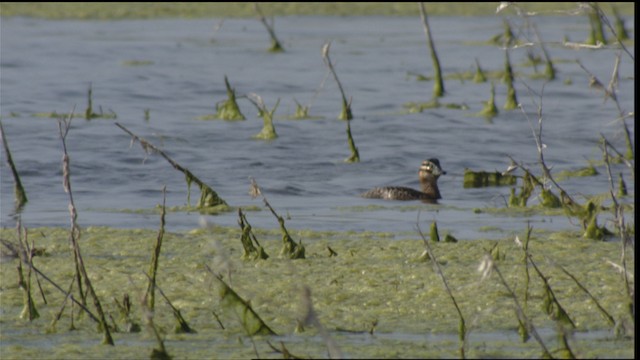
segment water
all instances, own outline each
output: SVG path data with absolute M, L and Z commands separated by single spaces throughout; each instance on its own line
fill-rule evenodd
M 117 121 L 159 147 L 209 185 L 232 206 L 263 205 L 248 194 L 250 177 L 254 177 L 277 212 L 291 216 L 286 225 L 294 229 L 394 232 L 400 237 L 413 235 L 418 214 L 461 239 L 494 236 L 480 230 L 488 226 L 509 232 L 521 231 L 530 220 L 536 229 L 578 229 L 563 216 L 504 217 L 473 212 L 473 208 L 503 207 L 509 187 L 462 189 L 463 169 L 504 171 L 509 163 L 508 155 L 538 171 L 536 149 L 529 123 L 520 111 L 503 111 L 490 122 L 473 116 L 489 98 L 490 84 L 446 79 L 444 103 L 465 103 L 470 110 L 437 109 L 403 115 L 403 103 L 429 101 L 433 82 L 416 81 L 412 73 L 433 74 L 419 17 L 283 17 L 276 20 L 276 31 L 287 51 L 282 54 L 267 53 L 268 36 L 256 19 L 227 19 L 214 35 L 215 20 L 55 21 L 4 17 L 1 22 L 1 110 L 6 136 L 29 199 L 21 218 L 25 226 L 68 226 L 67 196 L 62 189 L 61 148 L 57 120 L 32 116 L 44 112 L 85 112 L 88 85 L 92 83 L 94 108 L 117 113 Z M 74 120 L 67 140 L 72 172 L 71 183 L 81 226 L 100 225 L 130 228 L 157 228 L 159 215 L 124 211 L 151 209 L 162 202 L 161 188 L 167 185 L 167 206 L 185 206 L 187 191 L 184 176 L 158 155 L 146 155 L 137 144 L 130 148 L 130 138 L 109 119 Z M 556 171 L 580 169 L 603 157 L 597 146 L 601 132 L 619 149 L 624 151 L 624 140 L 613 101 L 603 102 L 601 93 L 588 87 L 589 78 L 576 63 L 576 59 L 606 84 L 614 67 L 615 49 L 571 50 L 559 45 L 565 36 L 578 43 L 586 38 L 589 25 L 586 17 L 534 18 L 556 67 L 559 79 L 545 85 L 543 98 L 545 159 Z M 444 75 L 474 70 L 475 58 L 486 72 L 503 70 L 504 52 L 495 46 L 479 44 L 502 32 L 502 20 L 496 17 L 459 18 L 437 16 L 430 21 Z M 438 157 L 447 174 L 438 181 L 443 198 L 440 205 L 361 199 L 358 194 L 374 186 L 397 185 L 418 188 L 416 172 L 423 158 Z M 223 80 L 226 74 L 239 95 L 258 93 L 270 109 L 280 99 L 275 125 L 279 138 L 270 142 L 251 139 L 263 127 L 254 107 L 245 98 L 238 101 L 247 122 L 203 121 L 195 118 L 215 112 L 215 104 L 227 98 Z M 352 132 L 362 160 L 354 165 L 342 162 L 349 155 L 344 122 L 336 119 L 340 111 L 340 96 L 335 82 L 329 77 L 321 88 L 327 72 L 320 53 L 323 43 L 332 40 L 331 57 L 348 96 L 353 98 Z M 537 98 L 529 94 L 523 82 L 538 92 L 544 81 L 527 78 L 534 70 L 522 65 L 530 48 L 523 47 L 509 52 L 517 77 L 518 98 L 534 122 Z M 599 176 L 566 180 L 560 184 L 580 202 L 586 196 L 608 192 L 606 169 L 598 165 Z M 626 54 L 621 55 L 619 100 L 625 112 L 634 112 L 634 66 Z M 1 226 L 13 227 L 13 179 L 2 154 Z M 199 227 L 203 216 L 197 213 L 171 212 L 167 217 L 168 230 L 184 230 Z M 276 228 L 277 223 L 269 211 L 252 212 L 247 216 L 253 227 Z M 281 119 L 295 112 L 295 101 L 311 106 L 310 114 L 323 119 L 293 121 Z M 237 213 L 203 217 L 210 224 L 236 227 Z M 507 88 L 496 81 L 496 105 L 502 110 Z M 631 194 L 635 185 L 623 165 L 614 165 L 615 174 L 624 173 Z M 147 66 L 127 66 L 127 61 L 151 61 Z M 192 205 L 199 195 L 196 187 L 192 191 Z M 380 205 L 377 209 L 357 210 L 368 205 Z M 149 109 L 150 121 L 144 121 L 144 109 Z M 522 21 L 513 19 L 516 30 Z M 628 122 L 634 138 L 633 121 Z

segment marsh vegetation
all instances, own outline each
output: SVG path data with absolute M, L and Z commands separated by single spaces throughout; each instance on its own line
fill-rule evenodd
M 250 19 L 219 22 L 211 42 L 211 21 L 165 21 L 152 31 L 156 22 L 47 22 L 3 17 L 3 30 L 15 35 L 3 39 L 2 138 L 3 142 L 2 201 L 0 312 L 3 357 L 149 357 L 154 359 L 218 357 L 564 357 L 634 357 L 635 301 L 635 194 L 634 113 L 632 31 L 615 10 L 590 4 L 570 8 L 560 19 L 511 3 L 501 3 L 496 16 L 472 22 L 433 16 L 429 4 L 414 4 L 414 16 L 403 18 L 278 17 L 276 30 L 273 8 L 255 5 Z M 434 155 L 446 162 L 441 204 L 385 203 L 356 197 L 363 189 L 393 182 L 409 186 L 415 179 L 415 164 Z M 52 48 L 32 46 L 44 30 L 53 41 Z M 192 183 L 200 189 L 199 201 L 192 207 L 190 193 Z M 16 50 L 29 48 L 29 62 Z M 75 113 L 75 103 L 87 106 L 82 114 Z M 82 42 L 82 52 L 64 46 Z M 96 100 L 118 111 L 102 111 Z M 265 29 L 272 47 L 264 48 Z M 352 155 L 343 161 L 346 146 Z M 295 97 L 310 100 L 302 106 Z

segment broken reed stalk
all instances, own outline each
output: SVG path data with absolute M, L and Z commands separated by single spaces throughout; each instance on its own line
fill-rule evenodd
M 267 207 L 276 218 L 278 220 L 283 236 L 283 247 L 280 253 L 281 256 L 286 256 L 291 259 L 305 259 L 305 249 L 301 241 L 297 245 L 293 240 L 289 234 L 284 224 L 284 219 L 276 213 L 262 193 L 260 188 L 254 178 L 250 178 L 251 182 L 251 186 L 249 192 L 253 199 L 258 196 L 262 196 L 264 202 Z
M 478 114 L 487 118 L 491 118 L 497 115 L 499 111 L 495 103 L 495 87 L 493 81 L 491 83 L 490 94 L 490 98 L 488 101 L 484 102 L 484 106 L 483 109 Z
M 539 44 L 545 59 L 545 78 L 550 81 L 555 79 L 556 72 L 548 52 L 544 44 L 541 39 L 536 25 L 532 22 L 531 27 L 532 27 L 538 43 Z
M 252 228 L 247 219 L 241 208 L 238 208 L 238 217 L 239 215 L 238 223 L 240 227 L 242 232 L 241 236 L 241 240 L 243 247 L 244 252 L 243 253 L 242 258 L 246 260 L 247 259 L 255 260 L 260 259 L 266 260 L 269 256 L 264 249 L 259 243 L 252 231 Z
M 445 91 L 444 87 L 442 74 L 438 57 L 436 52 L 435 47 L 428 22 L 427 16 L 423 2 L 420 2 L 419 5 L 420 13 L 422 21 L 425 34 L 426 35 L 434 70 L 434 77 L 433 98 L 442 97 Z
M 182 315 L 179 309 L 175 307 L 163 291 L 158 285 L 154 283 L 154 288 L 158 290 L 161 295 L 165 300 L 171 309 L 178 323 L 175 329 L 175 333 L 198 333 L 193 329 L 192 329 Z M 151 277 L 147 274 L 144 275 L 151 281 Z M 146 294 L 145 297 L 146 299 Z
M 224 79 L 227 95 L 227 99 L 223 102 L 216 105 L 217 110 L 216 117 L 220 119 L 227 120 L 245 120 L 244 116 L 241 112 L 236 99 L 235 89 L 230 86 L 227 76 L 225 74 Z
M 353 119 L 351 108 L 351 100 L 347 101 L 347 99 L 341 83 L 339 80 L 332 63 L 329 55 L 331 42 L 329 41 L 324 44 L 322 48 L 322 54 L 323 60 L 326 65 L 333 76 L 336 82 L 342 97 L 342 109 L 341 113 L 337 119 L 344 120 L 349 120 Z
M 347 126 L 346 130 L 349 147 L 352 155 L 343 161 L 351 163 L 358 162 L 360 161 L 359 152 L 356 146 L 352 136 L 350 124 L 350 120 L 348 121 L 347 122 Z
M 172 159 L 166 153 L 159 149 L 149 142 L 142 138 L 137 136 L 122 125 L 116 122 L 115 125 L 116 125 L 132 137 L 132 142 L 138 141 L 147 155 L 151 150 L 154 152 L 159 154 L 164 158 L 177 170 L 181 172 L 185 175 L 188 189 L 190 189 L 191 183 L 194 182 L 200 187 L 201 195 L 196 208 L 203 209 L 218 206 L 227 206 L 227 203 L 214 191 L 206 184 L 199 179 L 186 168 L 183 167 Z
M 603 141 L 603 153 L 609 179 L 610 187 L 610 193 L 612 201 L 614 205 L 614 223 L 615 223 L 621 238 L 622 248 L 621 260 L 623 265 L 623 274 L 626 293 L 629 298 L 629 304 L 630 304 L 634 304 L 634 291 L 632 288 L 628 275 L 626 257 L 627 259 L 627 247 L 633 245 L 624 216 L 624 208 L 618 201 L 615 195 L 613 177 L 611 172 L 610 161 L 607 144 L 607 142 L 603 135 L 601 134 Z M 635 319 L 634 312 L 633 310 L 631 311 L 632 318 Z M 632 310 L 633 306 L 629 305 Z
M 541 271 L 533 260 L 532 255 L 528 254 L 528 260 L 543 283 L 544 291 L 544 296 L 543 309 L 549 316 L 561 326 L 568 325 L 573 329 L 576 328 L 575 324 L 558 300 L 549 283 L 548 279 Z
M 20 179 L 19 174 L 15 165 L 13 161 L 9 147 L 1 121 L 0 122 L 0 135 L 3 145 L 4 150 L 6 155 L 6 161 L 10 168 L 15 182 L 14 188 L 16 211 L 17 212 L 26 204 L 28 200 L 23 186 Z
M 293 240 L 285 226 L 285 222 L 283 217 L 278 215 L 273 208 L 268 202 L 263 195 L 263 200 L 265 205 L 277 219 L 282 233 L 283 245 L 280 255 L 286 256 L 291 259 L 305 259 L 305 249 L 301 242 L 296 244 Z
M 475 62 L 476 66 L 476 70 L 473 81 L 475 82 L 473 83 L 482 83 L 487 81 L 486 75 L 480 66 L 478 59 L 476 57 Z
M 254 9 L 258 15 L 259 20 L 261 21 L 267 30 L 271 40 L 271 47 L 267 50 L 270 52 L 284 52 L 284 49 L 279 41 L 276 36 L 274 28 L 274 21 L 273 17 L 270 25 L 266 18 L 263 14 L 257 2 L 254 5 Z
M 533 229 L 528 220 L 527 223 L 527 228 L 525 236 L 525 240 L 524 243 L 520 243 L 517 241 L 517 243 L 523 250 L 523 257 L 522 259 L 523 263 L 523 267 L 525 271 L 524 298 L 524 310 L 528 309 L 529 294 L 530 282 L 530 276 L 528 263 L 529 253 L 529 243 L 531 238 L 531 234 Z M 516 241 L 520 239 L 516 237 Z
M 92 99 L 92 84 L 90 81 L 88 91 L 88 98 L 87 107 L 85 111 L 85 120 L 89 120 L 97 114 L 93 114 Z
M 567 333 L 576 328 L 575 324 L 571 319 L 556 297 L 548 281 L 548 278 L 544 276 L 533 260 L 530 253 L 528 257 L 529 262 L 543 282 L 544 292 L 543 310 L 549 315 L 551 319 L 555 321 L 558 326 L 559 337 L 561 346 L 562 346 L 558 351 L 562 352 L 561 358 L 575 359 L 576 357 L 569 345 L 567 337 Z M 566 326 L 570 326 L 570 330 L 566 330 Z
M 18 239 L 20 246 L 19 254 L 20 260 L 17 267 L 19 279 L 18 284 L 23 291 L 23 296 L 24 306 L 19 318 L 26 318 L 31 321 L 40 317 L 35 304 L 31 291 L 31 276 L 33 265 L 33 258 L 34 254 L 28 243 L 27 232 L 21 225 L 21 221 L 18 220 L 17 225 Z M 23 262 L 28 264 L 28 271 L 25 281 L 22 264 Z
M 507 87 L 507 96 L 504 107 L 505 110 L 512 110 L 517 108 L 519 104 L 517 100 L 516 93 L 514 85 L 514 77 L 512 67 L 510 63 L 509 49 L 505 47 L 505 71 L 504 75 L 503 80 Z
M 46 275 L 34 265 L 28 263 L 24 265 L 28 266 L 37 274 L 65 295 L 66 298 L 71 299 L 72 302 L 76 304 L 93 320 L 100 325 L 100 319 L 89 310 L 85 304 L 78 300 L 72 295 L 71 291 L 73 286 L 69 286 L 69 291 L 66 291 Z M 72 281 L 72 283 L 75 282 L 75 277 Z M 72 316 L 73 319 L 73 313 Z
M 500 282 L 506 289 L 509 297 L 513 300 L 516 307 L 516 313 L 519 324 L 519 330 L 524 341 L 529 338 L 528 334 L 532 334 L 542 349 L 543 351 L 542 357 L 547 358 L 553 358 L 537 331 L 534 325 L 521 306 L 515 293 L 507 283 L 490 253 L 486 251 L 483 261 L 479 270 L 483 271 L 483 278 L 494 272 L 498 275 Z
M 48 333 L 54 333 L 57 323 L 61 318 L 67 303 L 71 295 L 72 290 L 75 279 L 72 279 L 70 283 L 69 288 L 66 293 L 64 300 L 59 310 L 54 317 L 47 330 Z M 73 314 L 72 312 L 70 330 L 75 330 L 73 322 Z
M 608 43 L 604 37 L 604 33 L 602 30 L 602 24 L 604 23 L 615 37 L 617 41 L 620 46 L 634 62 L 635 60 L 634 55 L 630 52 L 624 44 L 622 40 L 622 34 L 624 31 L 624 26 L 621 31 L 616 31 L 598 4 L 593 2 L 588 4 L 592 11 L 589 15 L 593 26 L 595 26 L 594 36 L 595 40 L 598 40 L 602 42 L 602 45 Z
M 553 264 L 558 267 L 561 271 L 571 278 L 576 284 L 594 303 L 600 312 L 607 321 L 612 327 L 615 326 L 615 322 L 614 317 L 610 315 L 598 301 L 588 290 L 574 275 L 569 272 L 561 265 L 557 263 Z
M 302 318 L 300 322 L 305 325 L 309 326 L 313 326 L 317 329 L 326 345 L 329 354 L 329 358 L 334 359 L 340 359 L 344 358 L 340 349 L 333 338 L 329 334 L 328 332 L 319 320 L 313 306 L 313 303 L 311 297 L 311 291 L 308 286 L 304 286 L 301 292 Z
M 150 311 L 154 311 L 155 299 L 155 292 L 158 266 L 162 243 L 165 230 L 166 200 L 166 186 L 164 186 L 162 190 L 163 194 L 163 200 L 160 219 L 160 227 L 152 256 L 149 272 L 149 282 L 146 295 L 145 296 L 148 300 L 148 307 Z
M 153 348 L 150 357 L 151 360 L 171 360 L 172 358 L 168 353 L 164 344 L 164 341 L 161 336 L 160 333 L 155 325 L 153 320 L 154 312 L 146 309 L 145 313 L 146 323 L 151 330 L 157 342 L 157 348 Z M 147 299 L 142 299 L 142 307 L 146 308 Z
M 614 18 L 615 18 L 614 25 L 615 30 L 612 32 L 618 41 L 618 42 L 622 44 L 622 41 L 630 39 L 630 38 L 626 29 L 623 18 L 620 15 L 616 7 L 612 4 L 611 8 Z M 605 22 L 610 28 L 611 26 L 609 22 L 607 18 L 605 16 Z
M 71 221 L 71 227 L 69 237 L 70 242 L 73 249 L 76 268 L 78 272 L 77 277 L 80 286 L 80 278 L 83 278 L 88 294 L 91 296 L 100 320 L 100 325 L 104 333 L 103 344 L 114 345 L 114 342 L 111 336 L 107 321 L 98 297 L 94 289 L 85 267 L 79 246 L 80 228 L 77 222 L 77 211 L 75 206 L 71 189 L 70 174 L 70 163 L 66 143 L 66 138 L 68 134 L 73 116 L 74 107 L 67 120 L 63 118 L 58 121 L 60 135 L 63 147 L 63 183 L 64 189 L 69 197 L 69 209 Z M 79 292 L 82 294 L 81 287 Z
M 450 288 L 439 264 L 428 241 L 420 228 L 419 221 L 417 221 L 416 225 L 418 233 L 422 239 L 430 258 L 435 272 L 442 281 L 444 287 L 455 308 L 459 318 L 459 327 L 458 331 L 459 335 L 460 345 L 459 349 L 461 358 L 465 359 L 465 346 L 466 348 L 468 330 L 466 326 L 465 320 L 460 308 Z M 418 218 L 419 220 L 419 213 Z
M 529 123 L 536 144 L 538 155 L 538 159 L 545 178 L 550 180 L 560 192 L 562 203 L 568 206 L 577 204 L 557 182 L 552 175 L 550 169 L 546 164 L 544 158 L 544 146 L 542 138 L 543 124 L 543 95 L 546 82 L 542 87 L 539 97 L 539 104 L 534 100 L 532 100 L 537 107 L 538 127 L 537 133 L 532 122 L 522 106 L 520 106 L 521 111 Z M 530 94 L 534 94 L 533 90 L 525 84 L 525 85 L 530 92 Z M 545 189 L 542 183 L 541 185 L 544 191 Z M 549 191 L 547 194 L 552 195 Z
M 263 99 L 259 95 L 251 93 L 247 97 L 259 111 L 259 116 L 263 117 L 263 127 L 261 131 L 257 134 L 252 137 L 264 140 L 272 140 L 278 138 L 275 128 L 273 124 L 273 117 L 276 110 L 280 102 L 279 98 L 271 111 L 269 111 L 264 103 Z
M 209 266 L 205 264 L 206 269 L 210 272 L 217 281 L 220 286 L 219 293 L 222 305 L 228 308 L 232 308 L 238 317 L 244 329 L 249 336 L 258 335 L 277 335 L 260 317 L 251 306 L 249 302 L 240 297 L 222 278 L 222 276 L 214 273 Z
M 635 117 L 633 112 L 625 114 L 620 104 L 616 94 L 617 91 L 619 75 L 620 53 L 617 53 L 613 71 L 608 86 L 605 88 L 602 82 L 585 67 L 581 63 L 580 61 L 577 61 L 578 65 L 590 76 L 590 82 L 589 86 L 604 93 L 604 102 L 609 98 L 613 100 L 618 112 L 618 119 L 622 122 L 627 150 L 623 159 L 630 160 L 635 159 L 634 142 L 632 141 L 630 132 L 626 123 L 626 119 L 630 117 Z

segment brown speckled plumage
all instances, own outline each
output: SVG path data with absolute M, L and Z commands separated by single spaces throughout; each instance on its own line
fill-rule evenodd
M 405 187 L 376 187 L 362 194 L 362 197 L 389 200 L 420 200 L 424 202 L 436 203 L 441 197 L 437 184 L 437 181 L 440 175 L 446 174 L 440 166 L 438 159 L 433 158 L 423 161 L 418 174 L 421 185 L 421 191 Z

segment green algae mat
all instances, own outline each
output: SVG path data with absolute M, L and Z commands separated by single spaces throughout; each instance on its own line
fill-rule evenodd
M 31 275 L 32 298 L 40 317 L 30 321 L 20 317 L 24 307 L 24 292 L 18 285 L 17 259 L 5 256 L 0 264 L 0 319 L 3 358 L 146 358 L 158 347 L 154 330 L 163 341 L 166 353 L 173 358 L 281 358 L 283 353 L 305 358 L 324 358 L 333 351 L 345 357 L 458 357 L 462 347 L 467 357 L 541 357 L 544 348 L 533 336 L 519 334 L 519 317 L 513 296 L 553 357 L 570 352 L 579 357 L 634 357 L 633 323 L 620 265 L 620 243 L 586 240 L 578 232 L 552 233 L 533 231 L 527 246 L 529 255 L 546 282 L 526 262 L 522 245 L 527 231 L 515 238 L 463 241 L 456 243 L 430 242 L 430 246 L 443 276 L 438 275 L 419 235 L 415 239 L 395 240 L 384 234 L 290 231 L 292 237 L 306 246 L 306 259 L 291 260 L 278 256 L 282 241 L 278 231 L 253 230 L 269 257 L 265 260 L 243 260 L 240 228 L 209 227 L 181 233 L 166 232 L 158 259 L 157 284 L 163 296 L 157 293 L 153 313 L 143 306 L 157 231 L 89 227 L 82 230 L 79 241 L 87 271 L 108 318 L 115 346 L 102 345 L 99 326 L 41 276 Z M 33 265 L 43 274 L 66 290 L 74 278 L 74 264 L 66 228 L 40 228 L 27 230 L 28 239 L 34 246 Z M 249 308 L 277 335 L 249 334 Z M 444 277 L 466 323 L 466 342 L 459 342 L 459 317 L 443 284 Z M 14 229 L 1 229 L 2 242 L 18 243 Z M 180 331 L 176 310 L 194 332 Z M 557 319 L 559 307 L 570 320 Z M 627 269 L 633 274 L 634 262 L 626 262 Z M 237 296 L 230 300 L 228 288 Z M 550 287 L 555 300 L 548 299 Z M 563 334 L 569 349 L 560 340 Z

